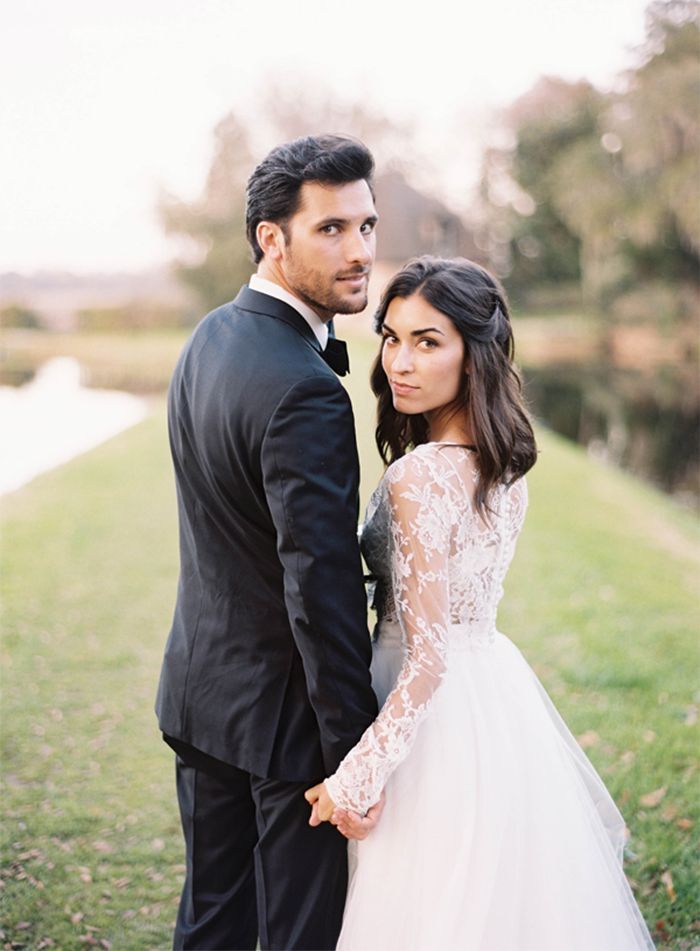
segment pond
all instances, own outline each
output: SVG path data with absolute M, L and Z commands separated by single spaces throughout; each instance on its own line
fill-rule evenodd
M 148 401 L 127 393 L 86 388 L 81 383 L 81 367 L 74 358 L 56 357 L 43 364 L 31 381 L 19 387 L 0 387 L 0 494 L 5 494 L 21 487 L 41 473 L 60 465 L 141 421 L 148 413 Z

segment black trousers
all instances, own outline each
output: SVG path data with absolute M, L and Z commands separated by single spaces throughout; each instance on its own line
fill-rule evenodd
M 186 875 L 174 937 L 174 948 L 225 951 L 255 948 L 259 937 L 261 949 L 285 951 L 328 951 L 335 947 L 342 920 L 347 884 L 347 852 L 345 839 L 328 822 L 312 829 L 308 824 L 310 809 L 302 794 L 309 785 L 261 778 L 217 761 L 202 766 L 202 757 L 178 750 L 176 765 L 177 791 L 186 849 Z

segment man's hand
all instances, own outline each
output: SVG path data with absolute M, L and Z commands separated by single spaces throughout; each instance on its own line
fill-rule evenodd
M 382 792 L 380 800 L 368 810 L 364 818 L 353 812 L 338 808 L 332 814 L 331 821 L 346 838 L 358 840 L 366 838 L 378 823 L 385 804 L 385 796 Z
M 330 820 L 336 808 L 335 804 L 328 794 L 324 783 L 321 783 L 305 791 L 305 798 L 312 808 L 309 824 L 314 827 L 319 825 L 323 822 Z

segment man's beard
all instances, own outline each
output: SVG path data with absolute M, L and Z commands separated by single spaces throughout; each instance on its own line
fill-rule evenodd
M 287 277 L 288 282 L 294 293 L 297 296 L 315 311 L 327 315 L 327 320 L 335 314 L 352 314 L 361 312 L 367 305 L 368 296 L 366 287 L 362 294 L 349 299 L 334 292 L 331 279 L 326 280 L 315 272 L 295 267 L 293 260 L 290 260 L 290 267 Z M 368 274 L 368 268 L 357 268 L 352 274 Z
M 366 291 L 353 301 L 330 292 L 323 293 L 322 289 L 313 285 L 309 286 L 294 285 L 294 290 L 297 296 L 313 309 L 327 313 L 331 317 L 335 314 L 353 314 L 361 312 L 367 305 L 368 296 Z

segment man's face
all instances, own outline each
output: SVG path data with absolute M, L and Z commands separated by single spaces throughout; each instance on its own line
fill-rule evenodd
M 310 306 L 325 320 L 335 314 L 355 314 L 366 307 L 369 275 L 375 254 L 375 226 L 377 217 L 371 193 L 366 181 L 358 181 L 338 186 L 307 182 L 302 185 L 299 208 L 283 230 L 280 270 L 290 291 Z

